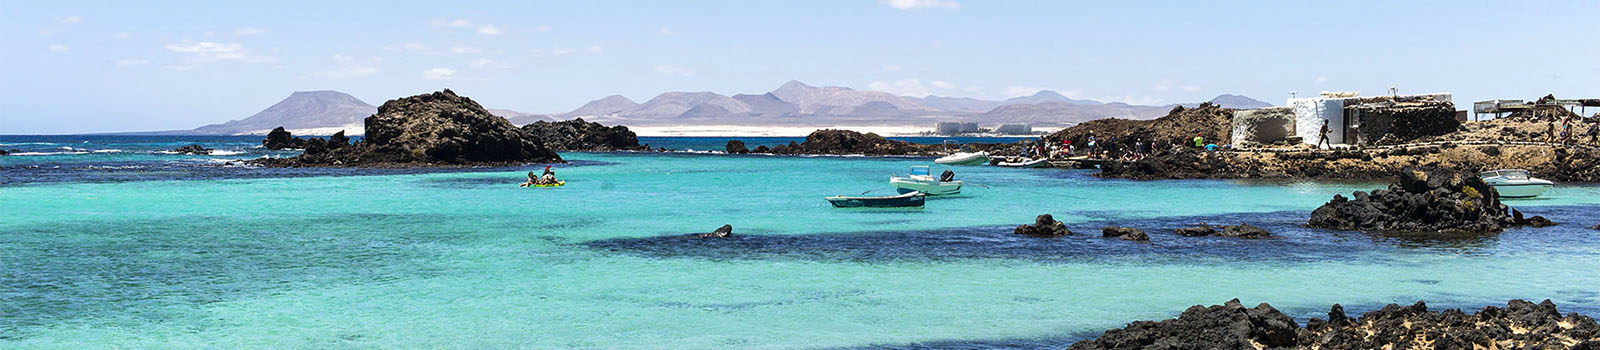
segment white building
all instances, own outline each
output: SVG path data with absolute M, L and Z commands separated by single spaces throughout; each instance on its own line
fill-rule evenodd
M 1288 98 L 1286 105 L 1295 113 L 1294 130 L 1304 144 L 1317 144 L 1319 140 L 1319 133 L 1325 120 L 1329 128 L 1328 136 L 1330 144 L 1337 145 L 1347 144 L 1355 138 L 1345 136 L 1354 136 L 1354 130 L 1361 127 L 1359 118 L 1353 118 L 1345 107 L 1371 103 L 1426 100 L 1445 102 L 1451 102 L 1451 93 L 1441 93 L 1365 97 L 1359 96 L 1359 92 L 1322 92 L 1319 97 L 1299 98 Z

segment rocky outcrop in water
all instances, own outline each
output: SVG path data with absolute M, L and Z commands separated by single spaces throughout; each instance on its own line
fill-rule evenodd
M 1068 349 L 1075 350 L 1125 349 L 1246 349 L 1291 347 L 1297 344 L 1298 323 L 1264 302 L 1253 308 L 1244 308 L 1235 298 L 1222 305 L 1203 306 L 1195 305 L 1184 311 L 1179 317 L 1158 322 L 1146 321 L 1135 321 L 1120 329 L 1108 330 L 1098 338 L 1075 343 Z
M 291 133 L 281 126 L 271 130 L 263 141 L 263 147 L 272 150 L 295 149 L 305 148 L 305 139 L 294 138 Z
M 731 140 L 726 143 L 725 148 L 726 153 L 731 154 L 746 154 L 752 152 L 746 147 L 745 143 L 739 140 Z
M 1308 222 L 1309 227 L 1349 230 L 1377 231 L 1395 233 L 1496 233 L 1516 223 L 1508 213 L 1508 208 L 1499 201 L 1498 192 L 1474 174 L 1435 168 L 1431 169 L 1412 169 L 1404 173 L 1400 180 L 1387 188 L 1368 192 L 1354 191 L 1352 200 L 1338 194 L 1329 202 L 1313 211 Z
M 205 148 L 197 144 L 192 144 L 190 145 L 182 146 L 175 149 L 172 151 L 180 154 L 193 155 L 208 155 L 212 153 L 213 149 Z
M 1205 223 L 1200 223 L 1200 225 L 1193 227 L 1187 227 L 1175 229 L 1175 233 L 1185 237 L 1197 237 L 1212 236 L 1242 238 L 1261 238 L 1271 236 L 1270 232 L 1256 226 L 1245 223 L 1238 225 L 1228 225 L 1212 226 Z
M 914 144 L 906 141 L 890 140 L 873 133 L 862 133 L 846 130 L 825 129 L 815 131 L 808 135 L 803 143 L 792 143 L 767 149 L 765 153 L 790 155 L 813 154 L 842 155 L 868 155 L 872 156 L 893 155 L 931 155 L 940 154 L 939 145 Z M 758 147 L 755 152 L 761 152 L 762 148 Z
M 558 151 L 628 151 L 649 150 L 647 146 L 640 145 L 636 134 L 624 126 L 619 125 L 608 127 L 599 123 L 587 122 L 581 118 L 556 122 L 540 121 L 520 127 L 537 139 L 543 140 L 546 146 Z
M 1043 214 L 1036 217 L 1035 223 L 1031 225 L 1024 224 L 1015 228 L 1013 234 L 1041 237 L 1060 237 L 1074 234 L 1062 223 L 1054 220 L 1052 215 L 1048 214 Z
M 1116 226 L 1107 226 L 1102 229 L 1102 237 L 1111 238 L 1116 238 L 1134 241 L 1148 241 L 1149 237 L 1142 229 Z
M 1336 304 L 1330 310 L 1328 320 L 1313 318 L 1301 329 L 1293 319 L 1264 303 L 1247 310 L 1235 299 L 1222 305 L 1192 306 L 1177 318 L 1157 322 L 1136 321 L 1121 329 L 1108 330 L 1098 338 L 1075 343 L 1068 349 L 1079 350 L 1114 349 L 1254 349 L 1267 348 L 1302 349 L 1600 349 L 1600 327 L 1591 317 L 1570 313 L 1563 316 L 1549 299 L 1537 304 L 1521 300 L 1512 300 L 1504 308 L 1489 306 L 1470 316 L 1457 309 L 1430 312 L 1422 301 L 1405 307 L 1393 304 L 1353 319 L 1346 316 L 1342 307 Z
M 691 236 L 694 238 L 724 238 L 728 237 L 732 235 L 732 226 L 726 224 L 709 233 L 698 234 Z
M 345 146 L 339 143 L 322 142 L 323 150 L 311 151 L 313 141 L 307 141 L 307 152 L 297 157 L 255 160 L 257 164 L 282 167 L 299 166 L 417 167 L 450 166 L 514 165 L 562 161 L 561 157 L 526 130 L 513 126 L 505 119 L 491 114 L 477 103 L 448 90 L 392 100 L 382 104 L 377 113 L 365 119 L 365 138 L 356 144 Z
M 0 155 L 8 155 L 10 152 L 6 150 L 2 149 L 0 149 Z

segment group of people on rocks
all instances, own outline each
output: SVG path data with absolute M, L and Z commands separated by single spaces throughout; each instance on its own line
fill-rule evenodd
M 1556 127 L 1553 119 L 1547 122 L 1546 136 L 1547 142 L 1566 144 L 1572 144 L 1576 135 L 1573 129 L 1573 121 L 1571 116 L 1567 118 L 1562 118 L 1562 125 L 1558 136 Z M 1590 144 L 1600 144 L 1600 113 L 1597 113 L 1589 124 L 1587 132 Z

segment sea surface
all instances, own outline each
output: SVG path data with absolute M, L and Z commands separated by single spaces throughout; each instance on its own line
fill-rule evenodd
M 21 152 L 0 158 L 0 348 L 127 348 L 818 349 L 1056 349 L 1134 320 L 1170 318 L 1194 304 L 1218 304 L 1236 297 L 1248 305 L 1266 302 L 1304 321 L 1339 302 L 1353 313 L 1425 299 L 1432 308 L 1502 306 L 1508 299 L 1553 300 L 1565 310 L 1600 316 L 1600 232 L 1585 228 L 1600 222 L 1600 186 L 1565 183 L 1539 199 L 1506 201 L 1531 215 L 1544 215 L 1562 225 L 1453 240 L 1409 240 L 1301 227 L 1310 211 L 1336 194 L 1384 186 L 1361 182 L 1131 181 L 1094 178 L 1093 170 L 953 168 L 968 185 L 960 196 L 932 198 L 922 210 L 832 209 L 822 197 L 837 194 L 890 194 L 886 179 L 930 158 L 802 157 L 715 154 L 726 138 L 640 138 L 653 146 L 684 150 L 676 153 L 563 153 L 570 163 L 554 166 L 564 188 L 518 188 L 526 172 L 543 166 L 437 170 L 269 169 L 243 165 L 242 159 L 292 156 L 297 152 L 261 150 L 258 137 L 0 136 L 0 148 Z M 1252 223 L 1277 236 L 1258 240 L 1179 237 L 1171 229 L 1204 221 L 1215 224 Z M 1077 235 L 1048 239 L 1013 236 L 1011 230 L 1043 212 L 1065 222 Z M 1113 224 L 1146 229 L 1151 243 L 1100 239 L 1099 228 Z M 710 231 L 725 223 L 735 227 L 730 239 L 686 239 L 683 235 Z M 178 155 L 167 151 L 192 142 L 223 151 L 215 155 Z M 799 138 L 744 138 L 750 146 L 783 144 Z

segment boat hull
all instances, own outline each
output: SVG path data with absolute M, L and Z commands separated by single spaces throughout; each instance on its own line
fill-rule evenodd
M 918 193 L 909 193 L 896 196 L 872 197 L 831 196 L 826 198 L 834 207 L 847 208 L 891 208 L 914 207 L 923 207 L 925 203 L 925 195 Z
M 973 153 L 958 153 L 936 159 L 935 163 L 947 165 L 982 165 L 987 163 L 991 160 L 987 153 L 983 152 L 977 152 Z
M 959 181 L 940 182 L 936 181 L 931 182 L 901 177 L 891 177 L 890 184 L 896 188 L 899 193 L 921 192 L 927 195 L 934 196 L 959 194 L 963 183 Z
M 1553 188 L 1553 184 L 1539 183 L 1528 183 L 1524 184 L 1491 184 L 1502 198 L 1527 198 L 1536 197 L 1544 193 Z
M 1044 159 L 1036 159 L 1038 160 L 1033 160 L 1021 162 L 1005 162 L 995 163 L 996 166 L 1016 168 L 1035 168 L 1044 166 L 1048 164 L 1048 160 Z

